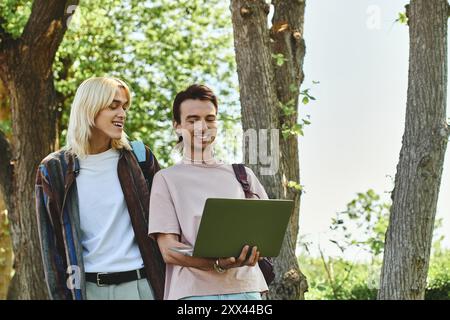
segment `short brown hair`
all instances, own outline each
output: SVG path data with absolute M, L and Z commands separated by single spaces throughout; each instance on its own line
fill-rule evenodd
M 214 105 L 217 113 L 218 111 L 218 103 L 217 98 L 213 92 L 210 88 L 204 85 L 197 84 L 193 84 L 183 91 L 179 92 L 176 96 L 173 103 L 173 120 L 180 125 L 181 121 L 181 113 L 180 108 L 183 101 L 191 99 L 198 100 L 211 101 Z

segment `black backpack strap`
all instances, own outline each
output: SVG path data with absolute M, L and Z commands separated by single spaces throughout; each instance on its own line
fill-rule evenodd
M 254 195 L 260 198 L 258 194 L 252 192 L 249 185 L 247 177 L 247 173 L 243 164 L 232 164 L 233 169 L 236 177 L 240 184 L 241 184 L 245 194 L 246 198 L 253 198 Z M 275 278 L 273 262 L 272 258 L 268 257 L 265 257 L 261 260 L 257 262 L 262 272 L 267 285 L 271 284 Z
M 258 194 L 252 192 L 250 186 L 248 182 L 247 173 L 243 164 L 232 164 L 233 169 L 236 177 L 243 189 L 246 198 L 253 198 L 253 196 L 260 198 Z

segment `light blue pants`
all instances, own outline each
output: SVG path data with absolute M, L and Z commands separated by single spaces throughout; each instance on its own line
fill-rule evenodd
M 261 294 L 258 292 L 243 292 L 245 293 L 230 294 L 216 295 L 194 296 L 186 297 L 179 300 L 261 300 Z

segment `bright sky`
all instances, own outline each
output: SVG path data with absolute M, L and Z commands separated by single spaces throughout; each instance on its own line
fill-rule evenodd
M 321 245 L 329 255 L 338 252 L 328 240 L 329 225 L 336 212 L 344 210 L 347 203 L 355 197 L 357 192 L 364 192 L 371 188 L 380 193 L 392 190 L 403 134 L 406 105 L 409 42 L 408 27 L 394 22 L 399 12 L 403 11 L 407 0 L 349 0 L 343 1 L 316 0 L 307 2 L 305 21 L 305 38 L 307 50 L 304 66 L 306 77 L 303 88 L 311 87 L 311 93 L 317 100 L 302 108 L 302 115 L 310 114 L 312 124 L 305 129 L 305 136 L 300 139 L 301 184 L 305 186 L 306 192 L 301 199 L 300 234 L 317 243 L 320 238 Z M 437 217 L 444 217 L 441 233 L 446 235 L 445 245 L 450 248 L 450 145 L 447 151 L 438 206 Z M 320 81 L 319 85 L 313 85 L 311 81 Z

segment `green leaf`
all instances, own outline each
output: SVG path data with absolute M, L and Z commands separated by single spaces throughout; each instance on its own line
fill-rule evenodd
M 286 59 L 285 59 L 283 54 L 279 53 L 277 54 L 273 54 L 272 52 L 272 55 L 271 55 L 273 59 L 275 59 L 277 67 L 278 66 L 282 66 L 285 62 L 286 61 L 288 60 Z
M 406 12 L 402 12 L 398 13 L 398 18 L 394 21 L 397 22 L 398 22 L 402 24 L 407 24 L 408 22 L 408 18 L 406 14 Z
M 297 85 L 293 84 L 290 84 L 289 86 L 289 90 L 290 92 L 294 92 L 294 93 L 298 91 L 298 89 Z
M 309 103 L 309 99 L 306 95 L 304 98 L 303 96 L 302 103 L 305 105 Z
M 294 181 L 289 181 L 287 185 L 290 188 L 294 189 L 296 191 L 301 191 L 303 190 L 303 186 L 302 186 L 296 182 Z

